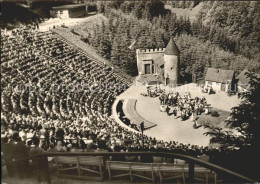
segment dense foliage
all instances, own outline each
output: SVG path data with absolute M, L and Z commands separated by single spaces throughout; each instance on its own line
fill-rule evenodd
M 137 48 L 142 49 L 161 48 L 165 47 L 169 40 L 170 36 L 174 36 L 177 44 L 181 52 L 181 74 L 183 79 L 189 82 L 194 78 L 200 79 L 204 77 L 207 67 L 214 67 L 226 69 L 231 69 L 240 72 L 245 68 L 255 72 L 260 72 L 259 63 L 256 58 L 249 57 L 245 54 L 241 55 L 232 51 L 238 50 L 243 47 L 226 36 L 222 29 L 213 31 L 214 28 L 205 25 L 199 20 L 191 23 L 189 19 L 184 17 L 179 18 L 173 13 L 164 9 L 159 2 L 127 2 L 121 3 L 99 3 L 99 10 L 104 12 L 104 14 L 110 21 L 101 25 L 97 25 L 91 30 L 85 28 L 85 33 L 79 30 L 85 27 L 79 26 L 75 30 L 83 34 L 84 39 L 98 50 L 102 56 L 110 60 L 115 64 L 121 67 L 130 74 L 137 75 L 136 60 L 136 56 L 135 51 Z M 154 11 L 154 6 L 159 6 L 158 11 Z
M 260 120 L 260 103 L 259 105 L 260 97 L 259 95 L 260 91 L 260 78 L 251 72 L 246 74 L 250 79 L 250 92 L 238 94 L 242 101 L 239 106 L 233 108 L 232 110 L 231 117 L 227 121 L 231 126 L 234 131 L 228 131 L 218 128 L 210 126 L 205 127 L 211 130 L 205 134 L 212 136 L 211 142 L 220 144 L 223 150 L 231 150 L 228 152 L 219 154 L 214 161 L 215 162 L 238 172 L 243 173 L 251 177 L 259 180 L 259 176 L 258 172 L 259 166 L 259 161 L 257 162 L 258 157 L 260 153 L 259 150 L 259 142 Z
M 208 2 L 204 2 L 200 12 L 198 16 L 198 20 L 203 22 L 209 30 L 208 37 L 210 40 L 218 39 L 221 43 L 221 47 L 227 50 L 228 49 L 233 52 L 237 54 L 241 54 L 249 58 L 254 58 L 259 60 L 260 54 L 259 50 L 260 44 L 260 36 L 259 32 L 260 28 L 260 2 L 258 1 L 210 1 Z
M 174 8 L 184 8 L 182 9 L 187 8 L 192 8 L 199 4 L 201 2 L 197 0 L 198 1 L 166 1 L 166 4 L 170 5 Z
M 31 24 L 35 22 L 40 22 L 42 19 L 42 17 L 21 6 L 13 2 L 6 2 L 6 1 L 0 3 L 1 9 L 1 14 L 2 12 L 1 19 L 1 28 L 4 29 L 2 28 L 12 29 L 17 27 L 21 25 Z

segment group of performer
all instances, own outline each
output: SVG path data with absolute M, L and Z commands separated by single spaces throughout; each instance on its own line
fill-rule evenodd
M 182 97 L 178 92 L 172 93 L 174 92 L 169 92 L 167 93 L 163 90 L 157 87 L 151 88 L 153 87 L 147 87 L 147 94 L 141 93 L 141 95 L 151 97 L 155 97 L 159 96 L 160 104 L 160 111 L 164 111 L 165 112 L 170 116 L 170 115 L 174 115 L 175 120 L 176 119 L 180 117 L 182 121 L 189 119 L 192 121 L 196 121 L 197 120 L 193 117 L 196 116 L 203 114 L 201 113 L 209 114 L 210 112 L 210 108 L 205 97 L 200 98 L 198 97 L 192 98 L 190 92 L 185 92 L 184 96 Z
M 159 98 L 161 106 L 161 111 L 166 111 L 169 116 L 174 114 L 174 118 L 176 118 L 180 117 L 182 121 L 186 120 L 190 118 L 192 122 L 193 121 L 195 120 L 194 117 L 195 115 L 199 115 L 205 112 L 205 114 L 209 114 L 210 110 L 205 97 L 202 98 L 196 97 L 193 99 L 191 98 L 191 94 L 187 91 L 182 98 L 178 92 L 175 93 L 171 92 L 167 93 L 163 92 L 160 96 Z M 171 114 L 171 108 L 169 107 L 173 107 L 173 110 Z

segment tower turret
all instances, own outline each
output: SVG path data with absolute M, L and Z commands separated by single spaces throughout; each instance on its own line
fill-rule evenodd
M 171 84 L 171 85 L 175 85 L 178 84 L 179 80 L 179 60 L 180 52 L 175 42 L 174 41 L 173 37 L 171 37 L 166 48 L 164 52 L 164 73 L 165 81 L 166 85 Z

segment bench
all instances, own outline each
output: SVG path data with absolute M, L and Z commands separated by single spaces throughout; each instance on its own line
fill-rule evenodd
M 157 164 L 160 180 L 160 183 L 163 183 L 163 181 L 173 179 L 182 179 L 183 183 L 185 183 L 185 177 L 183 169 L 183 165 L 169 164 Z M 169 176 L 164 175 L 167 173 L 171 173 L 170 174 Z
M 185 164 L 181 164 L 161 163 L 149 163 L 129 162 L 111 161 L 107 161 L 107 167 L 110 181 L 114 178 L 120 177 L 129 176 L 132 183 L 134 175 L 136 177 L 137 177 L 145 179 L 150 181 L 155 182 L 156 175 L 159 175 L 160 183 L 163 183 L 163 181 L 175 179 L 181 179 L 184 184 L 185 180 L 188 176 L 189 169 L 189 165 Z M 209 183 L 209 175 L 214 176 L 214 182 L 210 182 L 215 184 L 217 183 L 216 176 L 217 178 L 216 173 L 213 172 L 206 168 L 201 167 L 195 165 L 194 170 L 195 180 L 200 181 L 202 181 L 206 183 Z M 117 171 L 117 172 L 121 171 L 121 173 L 114 174 L 114 172 L 112 176 L 112 171 Z M 149 176 L 146 175 L 149 174 Z
M 216 184 L 217 182 L 217 176 L 215 172 L 213 172 L 210 170 L 206 168 L 196 165 L 194 167 L 194 180 L 197 181 L 205 182 L 206 184 L 210 183 L 209 182 L 209 178 L 213 178 L 214 182 L 210 182 L 211 183 L 212 183 Z M 189 167 L 188 165 L 184 165 L 183 168 L 185 178 L 188 177 Z
M 64 177 L 68 177 L 77 179 L 88 179 L 100 181 L 103 180 L 104 171 L 103 170 L 104 166 L 103 157 L 98 157 L 100 156 L 95 157 L 85 156 L 72 157 L 68 156 L 55 156 L 54 159 L 57 165 L 57 172 L 58 176 Z
M 153 182 L 154 183 L 155 178 L 154 171 L 153 166 L 154 168 L 154 164 L 150 163 L 145 163 L 129 162 L 111 161 L 107 161 L 107 166 L 110 182 L 112 178 L 122 177 L 125 176 L 129 176 L 132 183 L 134 175 L 135 176 L 141 178 L 146 179 Z M 115 175 L 112 176 L 112 171 L 122 171 L 125 173 L 122 173 Z M 141 175 L 141 173 L 147 173 L 152 175 L 149 177 L 145 175 Z

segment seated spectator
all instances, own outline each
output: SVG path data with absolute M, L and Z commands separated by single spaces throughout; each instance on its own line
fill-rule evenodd
M 47 152 L 57 152 L 56 148 L 55 147 L 54 143 L 50 143 L 49 148 L 48 150 L 47 148 Z
M 125 161 L 130 162 L 137 162 L 138 160 L 138 156 L 125 156 Z M 129 146 L 126 150 L 126 152 L 134 152 L 134 148 L 130 147 Z
M 99 142 L 98 140 L 97 146 L 97 150 L 96 148 L 95 152 L 108 152 L 109 149 L 105 143 L 106 142 L 100 140 Z
M 45 176 L 44 171 L 43 164 L 44 166 L 44 161 L 42 157 L 36 157 L 32 159 L 33 167 L 36 172 L 37 178 L 39 183 L 40 182 L 41 182 Z M 43 149 L 39 147 L 40 140 L 37 138 L 36 137 L 33 141 L 34 148 L 33 146 L 30 151 L 30 156 L 34 156 L 39 155 L 45 152 L 44 151 Z
M 66 147 L 66 151 L 68 152 L 76 152 L 75 151 L 74 147 L 73 150 L 73 151 L 72 150 L 72 144 L 68 144 Z
M 79 142 L 79 150 L 77 151 L 82 152 L 84 152 L 85 148 L 86 150 L 86 145 L 84 141 L 81 139 Z
M 153 156 L 153 163 L 164 163 L 165 162 L 165 158 L 163 157 Z M 159 143 L 155 146 L 155 150 L 158 152 L 163 152 L 166 150 L 163 149 L 163 145 L 160 143 Z
M 14 165 L 12 163 L 12 154 L 13 150 L 12 150 L 13 148 L 12 143 L 8 142 L 8 137 L 6 136 L 1 138 L 1 153 L 3 153 L 3 159 L 6 164 L 7 171 L 9 176 L 12 177 L 14 176 Z
M 1 136 L 7 137 L 9 143 L 13 146 L 12 139 L 12 135 L 18 131 L 23 143 L 19 137 L 19 143 L 27 144 L 26 151 L 28 153 L 32 143 L 36 137 L 41 139 L 40 147 L 51 152 L 56 151 L 65 152 L 72 145 L 71 150 L 80 151 L 112 151 L 116 152 L 121 151 L 160 151 L 153 146 L 159 142 L 155 139 L 147 136 L 144 137 L 144 147 L 141 146 L 141 134 L 134 133 L 122 127 L 110 117 L 112 106 L 116 96 L 123 92 L 117 88 L 105 89 L 100 93 L 96 93 L 99 84 L 107 84 L 113 86 L 125 83 L 119 75 L 114 75 L 115 71 L 102 62 L 101 64 L 86 56 L 80 52 L 73 46 L 64 42 L 51 32 L 44 32 L 32 31 L 22 28 L 14 32 L 9 36 L 2 36 L 1 45 L 3 49 L 2 55 L 1 72 L 2 76 L 1 81 L 1 103 L 2 107 L 1 118 L 3 129 Z M 206 99 L 195 97 L 193 100 L 188 92 L 182 97 L 177 91 L 176 94 L 163 92 L 160 98 L 160 103 L 176 108 L 176 119 L 183 110 L 187 119 L 192 116 L 192 112 L 199 114 L 206 110 Z M 204 153 L 208 155 L 217 149 L 212 150 L 185 145 L 174 141 L 165 146 L 162 151 L 170 151 L 180 153 L 187 153 L 198 156 Z M 61 86 L 79 86 L 83 84 L 88 84 L 92 89 L 78 90 L 80 87 L 72 91 Z M 18 86 L 11 90 L 9 89 L 18 83 L 30 85 L 30 89 L 20 90 Z M 140 157 L 143 162 L 153 162 L 152 157 Z M 126 157 L 118 160 L 136 160 L 136 158 Z M 115 143 L 111 150 L 107 145 L 114 141 Z M 139 131 L 136 124 L 128 124 L 133 128 Z M 3 145 L 8 149 L 13 150 L 7 145 Z M 128 141 L 127 145 L 121 143 Z
M 61 141 L 57 141 L 57 146 L 55 148 L 57 153 L 58 152 L 66 152 L 66 150 L 63 146 Z
M 14 140 L 13 144 L 12 148 L 13 147 L 12 151 L 14 152 L 10 153 L 13 155 L 13 161 L 17 161 L 15 163 L 15 168 L 16 172 L 20 177 L 21 178 L 27 177 L 28 175 L 29 160 L 25 159 L 26 160 L 20 160 L 29 156 L 27 152 L 26 146 L 25 145 L 21 140 L 18 133 L 16 131 L 13 135 L 13 140 Z
M 122 147 L 118 145 L 115 145 L 111 148 L 113 148 L 112 151 L 115 152 L 125 152 Z M 115 155 L 117 156 L 112 156 L 112 160 L 115 161 L 125 161 L 125 157 L 120 155 Z
M 87 146 L 85 150 L 83 151 L 88 152 L 94 152 L 96 148 L 96 145 L 92 142 L 88 144 L 87 145 Z

